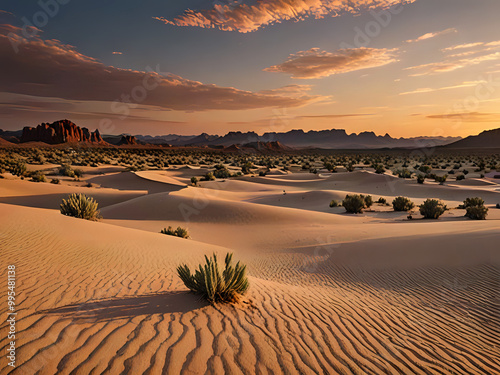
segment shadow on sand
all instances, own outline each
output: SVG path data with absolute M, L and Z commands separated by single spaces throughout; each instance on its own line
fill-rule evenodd
M 189 292 L 167 292 L 163 293 L 138 296 L 128 296 L 119 298 L 105 299 L 79 304 L 68 305 L 39 312 L 40 314 L 55 315 L 61 315 L 75 320 L 102 321 L 125 318 L 132 318 L 137 316 L 146 315 L 176 313 L 184 313 L 202 308 L 209 305 L 208 304 Z

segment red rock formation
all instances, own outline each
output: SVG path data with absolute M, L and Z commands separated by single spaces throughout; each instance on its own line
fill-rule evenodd
M 135 136 L 129 135 L 122 135 L 122 136 L 119 142 L 118 141 L 118 145 L 133 145 L 137 144 L 137 140 L 136 140 Z
M 91 132 L 86 128 L 80 128 L 75 124 L 68 120 L 61 120 L 50 124 L 48 123 L 42 123 L 35 128 L 31 127 L 25 127 L 21 136 L 20 142 L 29 142 L 31 141 L 48 143 L 49 144 L 57 144 L 69 142 L 71 143 L 76 142 L 103 143 L 104 142 L 98 130 Z

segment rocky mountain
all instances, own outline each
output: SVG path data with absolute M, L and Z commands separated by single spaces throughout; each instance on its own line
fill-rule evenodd
M 155 137 L 156 144 L 161 144 L 161 139 L 166 144 L 174 146 L 221 146 L 228 147 L 232 145 L 243 145 L 258 142 L 278 142 L 288 147 L 303 148 L 348 149 L 391 148 L 408 148 L 433 147 L 448 144 L 461 139 L 460 137 L 425 137 L 403 138 L 392 138 L 388 133 L 383 136 L 378 136 L 373 132 L 365 132 L 348 134 L 344 129 L 336 129 L 317 131 L 310 131 L 306 132 L 301 129 L 299 129 L 281 133 L 273 132 L 266 133 L 261 136 L 254 132 L 230 132 L 223 136 L 211 135 L 204 133 L 198 136 L 177 136 L 172 135 Z M 141 136 L 137 136 L 138 139 L 147 142 L 147 138 Z
M 81 142 L 100 144 L 105 144 L 98 130 L 91 132 L 86 128 L 81 128 L 69 120 L 62 120 L 51 123 L 43 123 L 34 128 L 32 127 L 25 127 L 22 132 L 20 139 L 20 143 L 29 142 L 43 142 L 49 144 L 74 143 Z
M 491 130 L 484 131 L 478 135 L 470 136 L 456 142 L 450 144 L 445 147 L 452 149 L 475 148 L 500 148 L 500 128 Z

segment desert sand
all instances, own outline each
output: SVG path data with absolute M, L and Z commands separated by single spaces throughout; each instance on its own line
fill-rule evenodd
M 163 171 L 123 172 L 104 168 L 99 175 L 84 175 L 92 187 L 74 186 L 65 181 L 59 185 L 9 178 L 0 180 L 0 242 L 2 257 L 1 280 L 6 280 L 7 263 L 17 265 L 17 366 L 11 374 L 204 374 L 499 374 L 500 362 L 500 211 L 493 206 L 500 201 L 500 185 L 489 179 L 470 179 L 441 186 L 362 171 L 332 174 L 291 173 L 202 182 L 199 187 L 188 186 L 191 177 L 205 174 L 203 168 L 182 167 Z M 222 256 L 228 251 L 247 265 L 251 286 L 242 304 L 210 306 L 188 292 L 174 271 L 181 262 L 194 266 L 214 252 Z M 406 213 L 393 212 L 387 207 L 375 204 L 372 211 L 352 216 L 328 205 L 332 199 L 341 200 L 348 192 L 369 194 L 389 200 L 403 194 L 419 204 L 427 198 L 440 198 L 453 208 L 467 197 L 482 196 L 490 210 L 487 221 L 473 221 L 463 218 L 464 210 L 450 210 L 438 220 L 406 220 Z M 63 216 L 58 212 L 61 199 L 74 192 L 83 192 L 99 201 L 103 220 L 94 222 Z M 182 239 L 158 233 L 168 225 L 188 227 L 191 239 Z M 5 325 L 1 324 L 0 347 L 5 353 L 8 343 Z M 1 283 L 0 294 L 6 296 L 6 283 Z M 2 361 L 1 374 L 10 373 Z M 5 317 L 6 305 L 1 303 L 0 312 Z

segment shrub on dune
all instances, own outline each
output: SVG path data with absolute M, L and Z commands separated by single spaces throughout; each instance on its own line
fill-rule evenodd
M 32 177 L 31 181 L 36 182 L 46 182 L 46 178 L 44 173 L 39 171 L 33 174 Z
M 399 196 L 394 199 L 392 203 L 394 211 L 408 211 L 414 208 L 414 203 L 409 199 L 405 197 Z
M 341 206 L 341 203 L 336 200 L 332 200 L 329 205 L 332 208 Z
M 354 194 L 356 195 L 346 195 L 345 199 L 343 200 L 342 205 L 346 210 L 346 212 L 351 213 L 361 213 L 363 209 L 364 207 L 365 209 L 365 200 L 364 196 Z
M 466 198 L 462 206 L 466 211 L 465 217 L 475 220 L 485 220 L 488 212 L 488 208 L 484 206 L 484 200 L 479 197 L 475 197 L 471 198 Z
M 186 239 L 190 237 L 189 234 L 188 230 L 179 226 L 175 230 L 170 226 L 167 228 L 162 229 L 160 233 L 164 234 L 178 237 L 182 238 L 186 238 Z
M 193 186 L 197 186 L 198 182 L 198 178 L 193 176 L 192 178 L 191 176 L 191 183 Z
M 78 194 L 74 193 L 69 195 L 68 199 L 63 199 L 63 200 L 60 206 L 60 212 L 64 215 L 88 220 L 95 221 L 101 218 L 100 213 L 98 209 L 98 204 L 92 197 L 88 197 L 84 194 Z
M 379 204 L 386 204 L 387 202 L 385 198 L 381 197 L 377 200 L 378 205 Z
M 205 266 L 200 265 L 193 275 L 188 266 L 184 265 L 178 266 L 177 271 L 179 276 L 187 288 L 194 293 L 200 295 L 211 304 L 237 302 L 242 295 L 249 289 L 249 283 L 246 274 L 246 266 L 238 263 L 233 268 L 232 261 L 232 253 L 228 253 L 225 258 L 225 268 L 221 274 L 217 261 L 217 257 L 215 254 L 209 258 L 205 256 Z
M 446 205 L 442 204 L 444 203 L 439 200 L 433 199 L 427 199 L 420 207 L 419 209 L 422 216 L 427 219 L 438 219 L 447 209 Z
M 425 175 L 419 174 L 417 177 L 417 183 L 422 184 L 424 183 L 425 179 Z
M 365 195 L 367 196 L 363 196 L 365 204 L 366 207 L 368 208 L 372 206 L 373 204 L 373 200 L 371 195 Z

